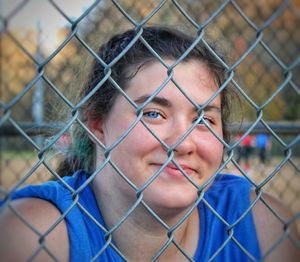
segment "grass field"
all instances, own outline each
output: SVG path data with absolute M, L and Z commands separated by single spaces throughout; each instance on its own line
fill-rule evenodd
M 31 175 L 27 177 L 33 167 L 39 160 L 35 154 L 31 153 L 22 153 L 15 155 L 9 152 L 1 155 L 0 164 L 1 171 L 0 176 L 0 183 L 1 189 L 7 192 L 16 186 L 21 186 L 33 183 L 40 183 L 54 178 L 51 173 L 43 164 L 36 169 Z M 293 159 L 297 169 L 291 163 L 287 162 L 276 174 L 263 188 L 264 191 L 270 193 L 278 198 L 295 214 L 300 212 L 300 175 L 299 170 L 300 162 L 300 158 Z M 251 168 L 247 171 L 247 174 L 257 185 L 261 183 L 270 176 L 279 164 L 282 159 L 278 158 L 271 158 L 266 165 L 260 164 L 257 158 L 252 158 L 250 161 Z M 240 174 L 238 170 L 231 164 L 229 164 L 224 172 Z M 57 159 L 49 163 L 55 170 L 57 163 Z M 300 219 L 298 219 L 297 224 L 300 233 Z

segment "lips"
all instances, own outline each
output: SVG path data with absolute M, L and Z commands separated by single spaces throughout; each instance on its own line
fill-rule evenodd
M 177 177 L 181 177 L 184 178 L 184 176 L 182 172 L 173 164 L 170 164 L 165 167 L 163 172 L 161 173 L 166 173 L 171 176 Z M 195 169 L 190 166 L 186 164 L 180 164 L 180 163 L 178 164 L 181 168 L 187 175 L 191 175 L 193 173 L 198 172 Z M 153 164 L 156 166 L 160 167 L 164 164 Z
M 187 173 L 194 171 L 195 173 L 195 170 L 189 166 L 184 164 L 179 164 L 179 165 L 181 168 L 183 170 Z M 174 165 L 169 164 L 167 167 L 168 168 L 176 170 L 177 170 L 181 171 Z

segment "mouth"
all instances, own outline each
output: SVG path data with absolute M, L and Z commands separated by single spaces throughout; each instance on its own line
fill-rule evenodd
M 182 171 L 173 164 L 170 164 L 165 167 L 160 176 L 164 176 L 164 174 L 168 176 L 170 176 L 176 178 L 186 179 Z M 186 175 L 190 176 L 193 174 L 198 172 L 193 168 L 188 165 L 184 164 L 177 164 L 179 165 Z M 153 165 L 159 167 L 160 169 L 163 164 L 153 164 Z

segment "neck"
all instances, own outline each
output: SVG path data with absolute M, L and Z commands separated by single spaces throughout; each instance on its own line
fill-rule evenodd
M 125 220 L 112 234 L 114 241 L 121 252 L 131 261 L 150 261 L 163 247 L 169 241 L 168 230 L 179 222 L 187 210 L 173 210 L 168 214 L 167 212 L 161 213 L 156 213 L 163 222 L 163 224 L 151 215 L 147 209 L 140 203 L 128 216 Z M 131 197 L 118 196 L 118 190 L 110 190 L 110 187 L 102 181 L 98 181 L 97 177 L 93 183 L 93 189 L 104 220 L 109 230 L 116 226 L 134 204 L 136 200 L 134 191 L 132 188 Z M 198 243 L 199 229 L 199 219 L 197 207 L 190 215 L 173 233 L 174 239 L 179 246 L 193 258 Z M 164 261 L 185 261 L 184 256 L 172 242 L 164 251 L 159 258 Z M 128 191 L 131 191 L 128 185 Z

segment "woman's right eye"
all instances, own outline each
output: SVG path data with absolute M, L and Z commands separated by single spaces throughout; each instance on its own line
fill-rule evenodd
M 160 112 L 153 110 L 152 111 L 144 112 L 143 116 L 148 118 L 155 119 L 159 119 L 163 118 L 162 114 Z

